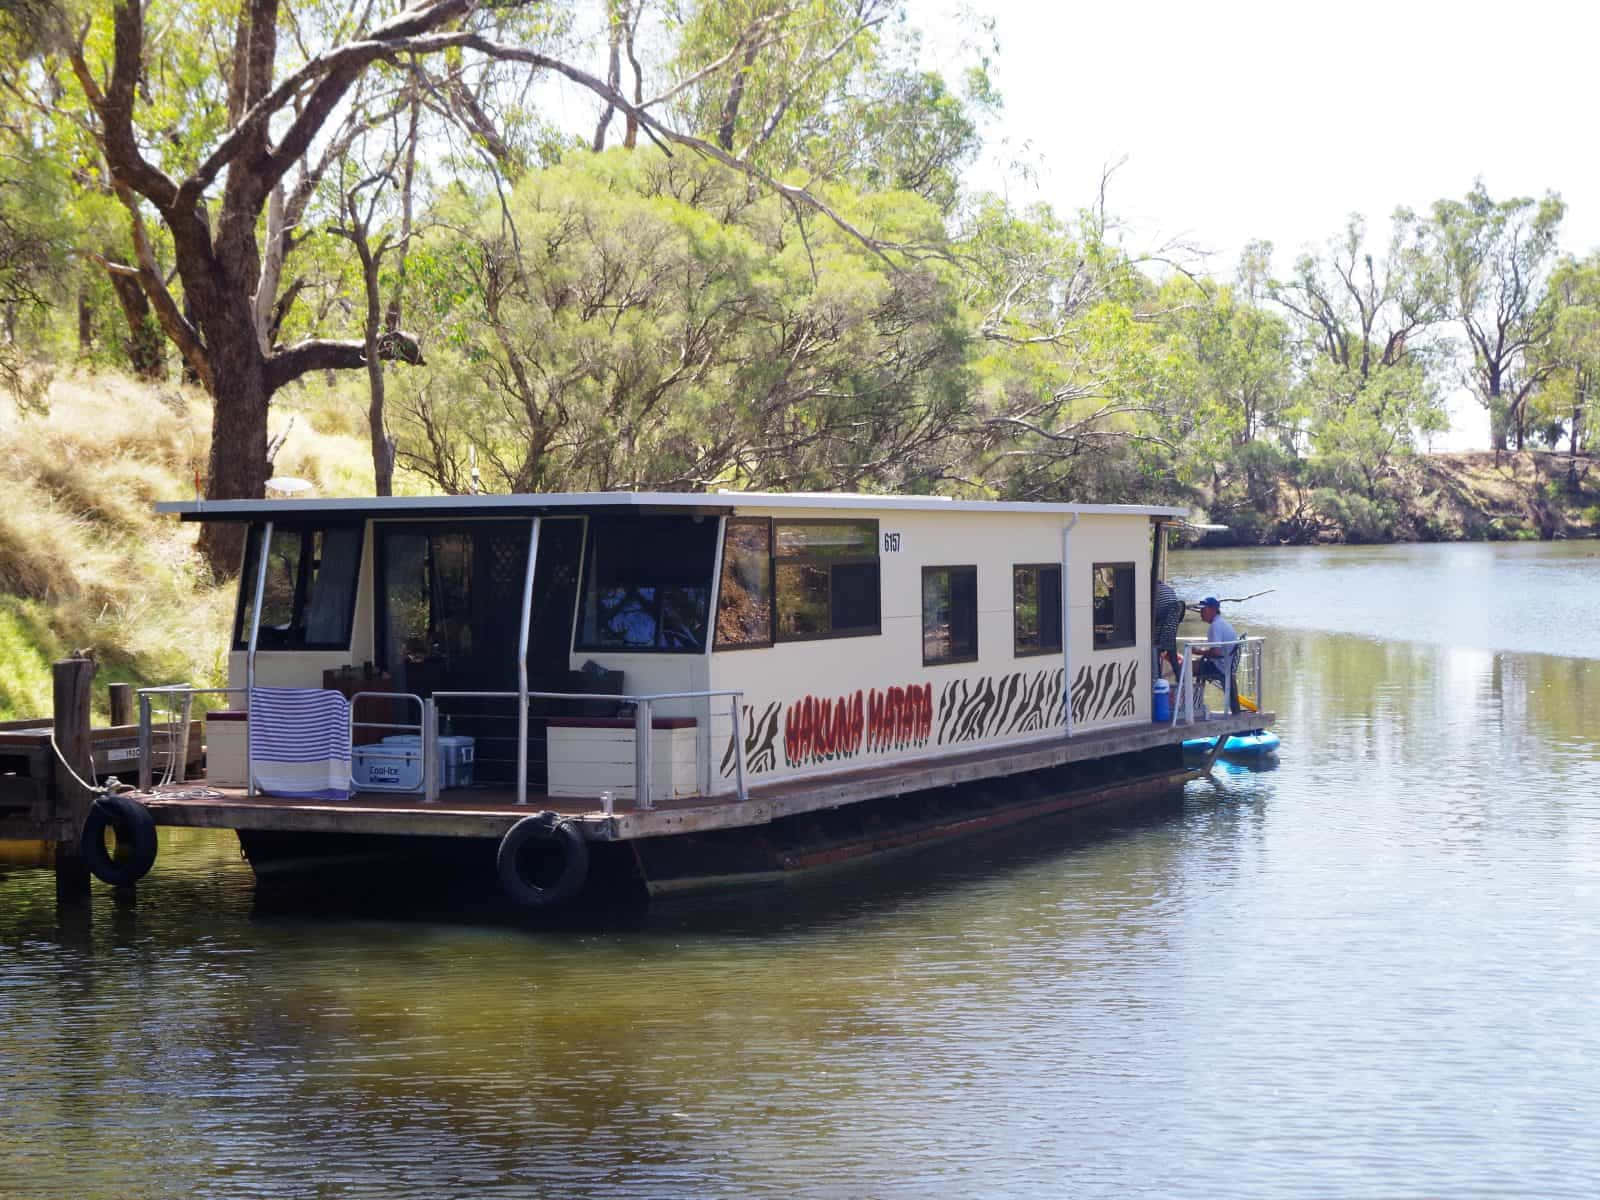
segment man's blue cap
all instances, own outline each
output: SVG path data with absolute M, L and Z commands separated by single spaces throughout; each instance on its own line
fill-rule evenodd
M 1208 606 L 1220 608 L 1220 601 L 1215 597 L 1208 596 L 1199 603 L 1201 608 Z

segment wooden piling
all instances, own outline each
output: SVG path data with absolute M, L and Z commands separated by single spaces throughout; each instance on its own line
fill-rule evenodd
M 108 687 L 110 722 L 111 726 L 126 726 L 134 723 L 133 708 L 134 686 L 130 683 L 110 683 Z
M 74 902 L 89 895 L 89 872 L 77 840 L 93 800 L 93 794 L 73 777 L 72 771 L 87 781 L 92 775 L 91 711 L 91 691 L 96 665 L 93 659 L 84 655 L 53 663 L 53 731 L 60 758 L 52 763 L 52 816 L 66 820 L 67 840 L 56 842 L 55 852 L 57 902 Z

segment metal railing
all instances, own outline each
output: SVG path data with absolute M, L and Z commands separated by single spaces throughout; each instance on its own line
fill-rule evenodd
M 1237 699 L 1240 708 L 1255 711 L 1264 709 L 1264 638 L 1250 635 L 1231 642 L 1214 642 L 1196 638 L 1180 638 L 1181 671 L 1172 707 L 1171 726 L 1184 725 L 1206 720 L 1207 715 L 1203 691 L 1206 681 L 1220 683 L 1225 710 L 1230 707 L 1230 700 Z M 1216 674 L 1203 677 L 1197 672 L 1200 661 L 1215 666 Z M 1223 651 L 1215 655 L 1204 653 L 1212 650 Z
M 152 698 L 157 696 L 170 697 L 177 696 L 183 698 L 185 733 L 186 737 L 193 698 L 198 695 L 247 695 L 247 690 L 240 688 L 197 688 L 184 684 L 168 684 L 139 689 L 136 693 L 139 707 L 137 743 L 138 747 L 138 786 L 141 791 L 149 791 L 153 784 L 153 743 Z M 247 783 L 250 794 L 253 794 L 253 779 L 249 771 L 249 749 L 247 724 Z M 176 766 L 178 781 L 182 782 L 185 764 L 180 760 Z
M 613 702 L 620 706 L 633 704 L 635 791 L 635 806 L 641 809 L 653 808 L 653 726 L 654 704 L 673 701 L 707 701 L 727 697 L 734 755 L 735 789 L 739 801 L 747 800 L 745 744 L 741 728 L 740 707 L 744 692 L 732 690 L 657 693 L 641 695 L 551 692 L 469 691 L 438 691 L 425 699 L 413 693 L 361 692 L 350 696 L 350 725 L 353 743 L 355 728 L 402 730 L 419 733 L 423 782 L 421 789 L 425 802 L 439 799 L 439 700 L 483 700 L 524 701 L 517 714 L 519 726 L 517 775 L 517 804 L 527 804 L 527 701 Z M 196 695 L 249 695 L 248 688 L 196 688 L 182 683 L 139 689 L 139 789 L 148 791 L 153 783 L 152 697 L 183 697 L 186 710 Z M 413 701 L 421 707 L 421 720 L 417 725 L 356 721 L 356 704 L 362 700 Z M 254 795 L 253 745 L 246 720 L 246 785 L 248 795 Z M 707 759 L 706 768 L 715 761 L 710 727 L 706 731 Z
M 366 691 L 353 693 L 349 698 L 349 731 L 352 750 L 352 768 L 354 764 L 355 729 L 377 729 L 415 733 L 417 737 L 423 793 L 426 801 L 438 798 L 437 738 L 428 736 L 430 728 L 436 730 L 436 722 L 430 721 L 431 702 L 411 693 Z M 388 701 L 409 701 L 418 704 L 419 720 L 415 725 L 356 720 L 357 702 L 364 699 L 380 699 Z M 406 759 L 410 746 L 391 745 L 386 749 L 381 741 L 378 745 L 364 747 L 363 756 L 369 759 Z M 369 783 L 365 785 L 366 790 L 412 791 L 416 789 Z M 352 790 L 356 789 L 356 780 L 352 776 Z
M 639 695 L 547 692 L 529 692 L 435 691 L 432 700 L 570 701 L 592 703 L 598 700 L 634 706 L 634 740 L 635 806 L 641 809 L 652 809 L 653 749 L 653 706 L 656 702 L 703 700 L 728 697 L 734 749 L 736 794 L 740 801 L 747 799 L 745 749 L 740 726 L 740 704 L 743 692 L 734 690 L 717 690 Z M 527 711 L 524 703 L 518 713 L 520 735 L 518 741 L 517 804 L 527 803 L 526 721 Z M 430 735 L 437 740 L 437 712 L 435 708 L 424 716 L 434 724 Z

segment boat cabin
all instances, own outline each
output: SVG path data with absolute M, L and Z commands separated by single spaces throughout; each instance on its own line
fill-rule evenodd
M 186 519 L 247 523 L 228 686 L 334 689 L 351 698 L 356 752 L 399 729 L 473 742 L 473 783 L 555 796 L 743 796 L 744 787 L 1152 722 L 1151 582 L 1163 565 L 1161 526 L 1184 511 L 1170 507 L 976 502 L 877 495 L 597 493 L 200 502 L 160 505 Z M 640 728 L 651 730 L 645 773 L 633 748 Z

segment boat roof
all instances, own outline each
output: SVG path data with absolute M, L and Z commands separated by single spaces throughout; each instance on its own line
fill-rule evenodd
M 314 498 L 308 497 L 250 500 L 206 500 L 157 502 L 155 511 L 200 521 L 247 521 L 279 519 L 531 516 L 573 510 L 684 512 L 722 515 L 744 509 L 819 511 L 902 511 L 1109 515 L 1180 518 L 1188 514 L 1187 507 L 962 500 L 935 496 L 824 492 L 719 492 L 605 492 L 541 493 Z

